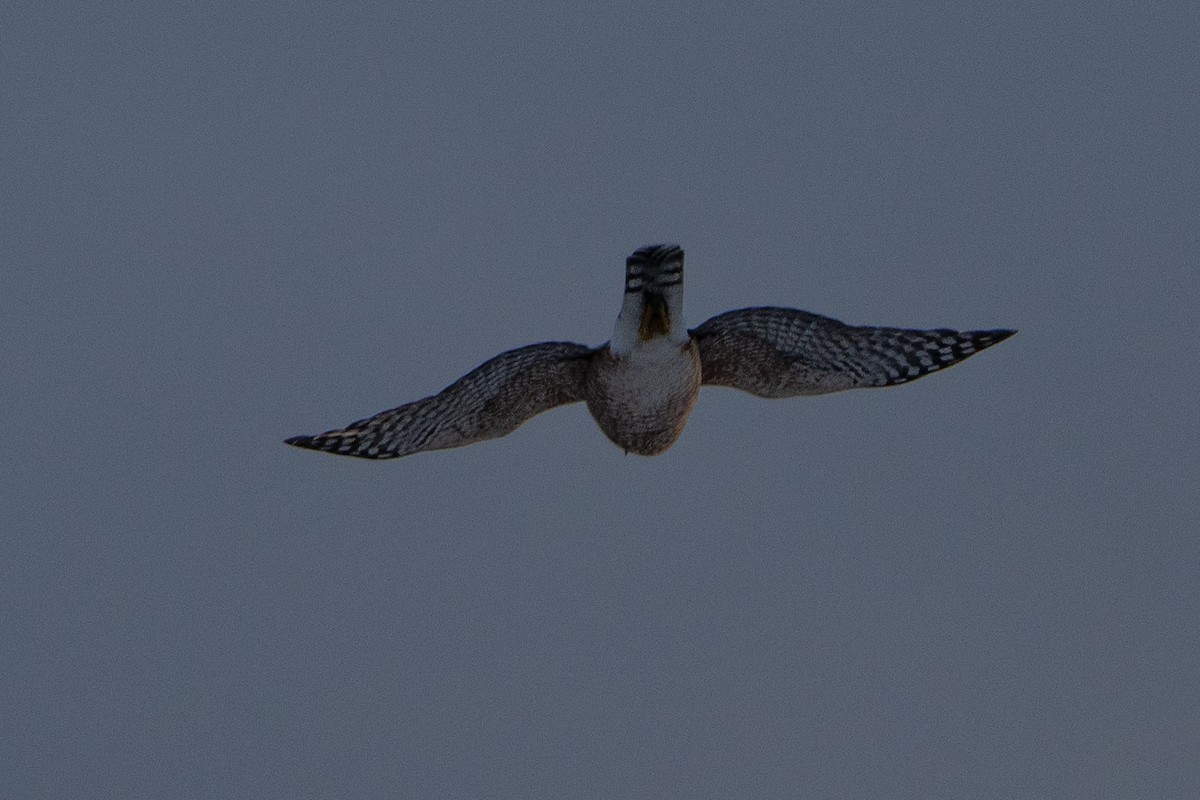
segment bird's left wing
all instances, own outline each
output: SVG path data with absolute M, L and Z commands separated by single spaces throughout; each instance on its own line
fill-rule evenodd
M 583 400 L 583 383 L 592 349 L 583 345 L 566 342 L 544 342 L 507 351 L 487 361 L 435 395 L 382 412 L 339 429 L 312 436 L 299 436 L 286 439 L 286 443 L 299 447 L 371 459 L 395 458 L 423 451 L 451 448 L 504 436 L 535 415 L 554 407 Z
M 908 382 L 957 363 L 1015 333 L 1005 329 L 960 332 L 948 329 L 923 330 L 849 325 L 830 318 L 795 309 L 774 307 L 754 307 L 734 310 L 717 315 L 689 332 L 698 345 L 702 368 L 702 384 L 734 387 L 767 398 L 822 394 L 854 388 L 888 386 Z

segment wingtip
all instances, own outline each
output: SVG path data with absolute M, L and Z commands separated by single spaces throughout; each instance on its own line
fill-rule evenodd
M 293 436 L 284 440 L 284 443 L 288 445 L 305 448 L 311 448 L 312 444 L 312 436 Z
M 990 330 L 976 332 L 975 336 L 977 348 L 981 349 L 995 345 L 1009 338 L 1019 332 L 1015 329 L 994 329 Z

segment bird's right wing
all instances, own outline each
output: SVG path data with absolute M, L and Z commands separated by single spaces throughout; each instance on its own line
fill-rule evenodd
M 690 331 L 700 350 L 703 384 L 727 386 L 768 398 L 823 394 L 852 388 L 888 386 L 907 382 L 952 365 L 1016 333 L 1007 329 L 960 332 L 948 329 L 926 330 L 856 326 L 793 308 L 759 307 L 734 310 L 717 315 Z
M 584 379 L 593 348 L 569 342 L 546 342 L 506 351 L 484 363 L 437 394 L 354 422 L 347 427 L 312 436 L 298 436 L 287 439 L 285 443 L 304 448 L 372 459 L 395 458 L 423 451 L 451 448 L 506 435 L 533 416 L 557 406 L 582 400 Z

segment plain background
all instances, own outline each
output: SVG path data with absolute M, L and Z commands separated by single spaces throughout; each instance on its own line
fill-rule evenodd
M 1195 3 L 852 3 L 17 4 L 3 24 L 1 386 L 4 425 L 0 555 L 0 797 L 1107 798 L 1200 796 L 1198 277 L 1200 7 Z M 658 240 L 686 247 L 689 323 L 739 305 L 788 304 L 858 323 L 1020 329 L 1020 335 L 952 370 L 897 389 L 770 402 L 727 390 L 706 390 L 679 444 L 658 459 L 625 456 L 605 440 L 581 406 L 557 410 L 499 441 L 387 463 L 340 459 L 281 444 L 435 391 L 498 351 L 548 338 L 603 343 L 618 312 L 626 253 Z

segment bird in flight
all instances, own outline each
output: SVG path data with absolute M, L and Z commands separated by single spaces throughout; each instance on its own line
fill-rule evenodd
M 682 322 L 684 252 L 678 245 L 653 245 L 640 248 L 627 257 L 624 298 L 611 341 L 594 348 L 570 342 L 544 342 L 510 350 L 490 359 L 438 393 L 321 434 L 288 438 L 287 445 L 370 459 L 394 458 L 431 450 L 453 448 L 506 435 L 537 414 L 562 405 L 583 401 L 605 436 L 628 453 L 650 456 L 665 452 L 680 436 L 702 385 L 733 387 L 760 397 L 779 398 L 906 383 L 955 364 L 1011 336 L 1015 330 L 1001 329 L 960 332 L 948 329 L 923 330 L 850 325 L 802 310 L 778 307 L 750 307 L 724 312 L 689 330 Z

